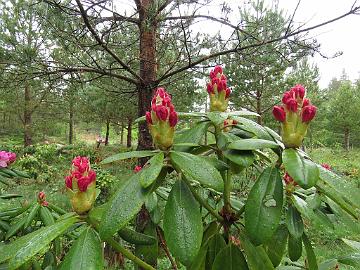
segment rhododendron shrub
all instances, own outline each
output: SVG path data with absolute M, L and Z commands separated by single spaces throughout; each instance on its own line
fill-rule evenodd
M 228 108 L 231 92 L 221 66 L 216 66 L 210 72 L 210 81 L 205 85 L 210 101 L 210 112 L 176 113 L 170 94 L 163 88 L 155 89 L 150 111 L 135 121 L 146 121 L 154 142 L 154 149 L 119 153 L 103 160 L 100 164 L 116 166 L 115 161 L 132 158 L 147 158 L 147 162 L 134 168 L 129 178 L 123 180 L 109 201 L 104 204 L 94 207 L 96 195 L 96 175 L 86 157 L 76 157 L 72 163 L 72 168 L 65 180 L 65 186 L 75 213 L 64 214 L 44 228 L 8 244 L 0 247 L 1 263 L 7 261 L 10 269 L 15 269 L 44 254 L 60 236 L 71 235 L 74 240 L 67 255 L 57 257 L 60 262 L 59 269 L 76 269 L 81 264 L 83 269 L 102 269 L 104 265 L 103 248 L 105 243 L 143 269 L 154 269 L 160 247 L 164 249 L 164 253 L 174 269 L 183 266 L 187 269 L 252 269 L 256 270 L 287 269 L 335 269 L 341 264 L 358 265 L 358 255 L 354 254 L 324 262 L 316 257 L 306 228 L 318 223 L 323 230 L 335 233 L 333 224 L 351 232 L 358 230 L 360 205 L 353 190 L 345 190 L 341 183 L 342 179 L 333 173 L 328 164 L 319 165 L 312 161 L 309 155 L 300 149 L 310 123 L 316 115 L 316 108 L 306 97 L 305 86 L 296 85 L 284 94 L 279 105 L 273 107 L 273 115 L 281 124 L 281 135 L 253 121 L 257 114 L 246 110 L 232 111 Z M 30 212 L 38 213 L 36 209 L 56 209 L 40 191 L 37 203 Z M 149 219 L 146 223 L 138 225 L 139 232 L 133 230 L 134 218 L 140 210 Z M 235 178 L 251 184 L 250 188 L 233 184 Z M 179 131 L 178 120 L 189 123 L 190 128 Z M 213 134 L 214 141 L 209 143 L 204 139 L 207 134 Z M 247 171 L 257 171 L 256 180 Z M 360 243 L 347 240 L 353 247 Z M 29 243 L 23 246 L 17 245 L 21 241 Z M 79 228 L 72 234 L 74 228 Z

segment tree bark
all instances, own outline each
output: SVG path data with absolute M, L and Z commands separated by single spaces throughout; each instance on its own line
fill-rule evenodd
M 121 122 L 121 126 L 120 137 L 120 141 L 121 145 L 123 145 L 124 139 L 124 122 Z
M 262 114 L 261 105 L 262 107 L 261 100 L 261 94 L 260 90 L 257 90 L 256 93 L 256 112 L 260 115 L 258 116 L 257 117 L 257 123 L 261 125 L 262 125 Z
M 345 151 L 349 151 L 350 145 L 350 132 L 349 128 L 345 128 L 344 133 L 344 148 L 347 150 Z
M 105 142 L 106 147 L 109 143 L 109 137 L 110 125 L 110 121 L 108 118 L 106 121 L 106 129 Z
M 24 145 L 25 147 L 31 145 L 32 145 L 33 141 L 32 140 L 32 120 L 31 101 L 31 90 L 28 84 L 28 83 L 25 84 L 24 97 L 24 123 L 23 121 L 24 127 Z
M 127 133 L 127 148 L 130 148 L 132 145 L 132 118 L 130 117 L 128 118 Z
M 74 103 L 72 99 L 70 99 L 69 106 L 69 129 L 68 140 L 69 144 L 73 144 L 74 130 Z
M 150 111 L 152 97 L 155 87 L 154 82 L 156 79 L 157 66 L 156 53 L 156 41 L 157 17 L 150 13 L 151 8 L 154 4 L 154 0 L 143 0 L 138 2 L 139 17 L 140 47 L 140 76 L 142 80 L 137 87 L 138 95 L 138 116 L 140 117 L 145 115 L 146 111 Z M 146 122 L 141 122 L 139 125 L 138 150 L 152 149 L 152 139 L 147 126 Z M 143 161 L 140 163 L 144 163 L 147 161 Z

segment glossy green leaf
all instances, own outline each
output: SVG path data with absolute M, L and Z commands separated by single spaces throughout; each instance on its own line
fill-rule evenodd
M 302 240 L 300 236 L 300 238 L 296 238 L 292 237 L 289 233 L 288 244 L 288 254 L 291 261 L 296 261 L 301 257 L 302 253 Z
M 156 265 L 159 252 L 159 250 L 158 237 L 156 227 L 156 223 L 155 225 L 152 221 L 148 221 L 146 225 L 142 232 L 144 236 L 145 235 L 154 239 L 155 241 L 152 242 L 152 244 L 148 244 L 144 245 L 139 244 L 135 245 L 135 255 L 139 257 L 140 258 L 146 258 L 146 262 L 152 265 Z M 135 264 L 134 270 L 140 270 L 141 268 L 137 265 Z
M 9 269 L 11 270 L 16 269 L 25 263 L 31 260 L 31 258 L 35 255 L 40 251 L 45 249 L 54 239 L 63 233 L 72 225 L 78 220 L 75 216 L 61 221 L 54 224 L 50 226 L 44 227 L 34 232 L 27 235 L 23 238 L 19 238 L 9 245 L 7 246 L 8 250 L 7 251 L 11 250 L 13 252 L 10 254 Z
M 241 109 L 243 110 L 229 112 L 228 115 L 231 116 L 259 116 L 259 114 L 245 109 Z
M 324 261 L 319 264 L 319 270 L 326 270 L 335 269 L 335 268 L 338 263 L 339 262 L 335 259 L 332 259 Z
M 343 256 L 339 258 L 338 259 L 339 262 L 346 265 L 352 266 L 356 269 L 359 269 L 360 267 L 360 253 L 354 253 L 356 254 L 346 255 L 348 256 Z
M 239 127 L 254 134 L 257 138 L 267 140 L 273 140 L 272 136 L 269 134 L 265 128 L 254 121 L 251 120 L 246 118 L 240 117 L 234 117 L 234 118 L 238 123 L 238 127 Z
M 310 241 L 306 235 L 304 233 L 302 237 L 303 241 L 307 256 L 308 268 L 310 270 L 318 270 L 318 266 L 316 258 L 316 256 L 313 249 Z
M 232 244 L 229 244 L 229 245 L 222 249 L 217 255 L 215 259 L 211 269 L 214 270 L 222 270 L 226 269 L 231 270 L 247 270 L 249 269 L 244 256 L 238 247 Z
M 251 239 L 255 245 L 259 245 L 268 241 L 269 241 L 279 225 L 283 203 L 283 191 L 282 178 L 281 180 L 279 169 L 274 167 L 268 167 L 262 173 L 252 188 L 249 194 L 245 207 L 245 227 Z
M 303 222 L 301 215 L 297 209 L 294 206 L 290 205 L 287 210 L 286 217 L 286 225 L 290 234 L 295 238 L 297 238 L 301 237 L 304 231 L 304 227 Z
M 9 223 L 0 219 L 0 231 L 6 232 L 7 231 L 11 228 L 10 227 Z
M 319 170 L 316 164 L 309 160 L 301 156 L 296 150 L 292 149 L 285 149 L 282 154 L 282 158 L 285 169 L 288 173 L 302 188 L 307 189 L 313 187 L 317 182 L 319 178 Z
M 210 156 L 204 156 L 203 158 L 214 167 L 219 171 L 223 171 L 229 169 L 230 167 L 229 165 L 224 162 L 220 160 L 216 157 Z
M 218 233 L 209 239 L 208 248 L 208 252 L 206 258 L 206 269 L 211 269 L 211 268 L 213 265 L 215 259 L 220 251 L 226 247 L 226 243 L 222 235 Z
M 275 269 L 263 246 L 254 246 L 249 239 L 245 234 L 241 233 L 240 236 L 240 241 L 246 255 L 248 265 L 250 270 L 271 270 Z
M 157 178 L 159 175 L 163 166 L 164 154 L 162 151 L 154 156 L 148 161 L 140 172 L 140 182 L 142 187 L 145 188 L 149 187 Z
M 37 202 L 31 209 L 29 214 L 28 215 L 25 224 L 24 222 L 24 227 L 27 228 L 31 223 L 34 219 L 38 212 L 40 208 L 40 206 Z
M 54 217 L 52 215 L 50 211 L 47 207 L 43 206 L 41 206 L 40 211 L 40 217 L 44 224 L 47 226 L 51 225 L 55 223 Z
M 17 194 L 1 194 L 0 197 L 0 199 L 10 199 L 22 197 L 24 196 Z
M 100 224 L 100 235 L 102 239 L 106 239 L 112 236 L 119 230 L 125 226 L 137 213 L 141 208 L 142 204 L 146 201 L 147 191 L 143 189 L 140 183 L 140 175 L 141 174 L 137 173 L 127 180 L 125 184 L 115 193 L 107 204 L 107 208 L 102 217 L 102 220 Z
M 8 186 L 9 186 L 13 183 L 11 182 L 10 182 L 9 178 L 4 176 L 5 175 L 1 175 L 0 173 L 0 182 Z
M 23 228 L 27 218 L 28 217 L 24 217 L 20 220 L 18 220 L 14 223 L 11 226 L 7 232 L 5 236 L 6 241 L 7 240 L 11 237 L 15 235 L 15 234 Z
M 268 148 L 277 148 L 280 146 L 275 142 L 271 141 L 262 139 L 241 139 L 243 140 L 238 140 L 229 144 L 228 147 L 229 149 L 240 150 L 252 150 Z
M 103 256 L 102 245 L 99 237 L 96 231 L 89 227 L 82 232 L 80 236 L 73 244 L 60 267 L 60 270 L 67 270 L 71 269 L 82 270 L 94 270 L 103 269 Z
M 157 242 L 155 237 L 145 234 L 138 232 L 128 228 L 122 228 L 118 233 L 121 238 L 128 242 L 132 244 L 141 245 L 152 245 Z
M 197 201 L 194 198 L 191 192 L 187 186 L 183 181 L 178 180 L 173 186 L 168 198 L 165 209 L 164 218 L 164 233 L 167 244 L 171 252 L 179 261 L 185 265 L 190 266 L 199 251 L 201 244 L 203 231 L 201 215 Z
M 273 235 L 271 239 L 266 245 L 266 250 L 269 257 L 272 262 L 274 267 L 277 267 L 280 263 L 282 259 L 286 249 L 287 240 L 288 236 L 288 231 L 285 225 L 283 223 L 282 226 L 281 224 Z
M 171 152 L 170 155 L 171 161 L 173 165 L 176 169 L 181 171 L 188 180 L 195 181 L 200 183 L 215 190 L 219 191 L 223 191 L 223 183 L 222 178 L 218 170 L 209 163 L 205 158 L 187 153 L 181 152 Z
M 211 122 L 205 121 L 196 123 L 193 127 L 192 127 L 183 131 L 180 133 L 176 134 L 174 141 L 175 144 L 184 143 L 192 143 L 199 144 L 207 131 L 208 128 Z
M 245 151 L 231 150 L 227 150 L 223 152 L 223 155 L 228 159 L 234 163 L 244 168 L 246 168 L 252 165 L 255 160 L 255 156 L 252 151 Z
M 344 243 L 345 243 L 352 248 L 360 252 L 360 242 L 347 239 L 344 238 L 342 239 Z
M 139 158 L 151 156 L 155 155 L 158 151 L 133 151 L 129 152 L 125 152 L 113 155 L 103 160 L 100 164 L 108 164 L 117 161 L 132 158 Z
M 215 111 L 213 112 L 208 112 L 206 115 L 211 122 L 215 125 L 219 125 L 223 124 L 224 120 L 228 118 L 228 115 L 225 113 L 219 112 L 215 112 Z

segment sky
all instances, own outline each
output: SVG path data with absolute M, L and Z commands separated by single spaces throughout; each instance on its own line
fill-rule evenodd
M 318 55 L 311 59 L 319 67 L 320 75 L 320 79 L 319 83 L 321 88 L 325 88 L 333 77 L 340 77 L 344 68 L 351 81 L 360 78 L 360 15 L 351 15 L 347 17 L 313 31 L 312 33 L 321 45 L 321 52 L 326 55 L 330 56 L 339 51 L 343 51 L 342 55 L 333 59 L 325 59 Z M 302 0 L 295 16 L 295 22 L 306 22 L 308 26 L 317 24 L 347 12 L 355 1 L 353 0 Z M 290 16 L 299 1 L 296 0 L 279 0 L 279 7 L 287 11 Z M 360 6 L 360 0 L 356 4 Z

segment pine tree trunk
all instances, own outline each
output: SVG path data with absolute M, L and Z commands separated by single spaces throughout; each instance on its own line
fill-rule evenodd
M 262 113 L 261 108 L 262 110 L 261 105 L 261 93 L 258 89 L 256 95 L 256 112 L 260 115 L 258 116 L 257 117 L 257 123 L 260 125 L 262 125 Z
M 31 102 L 31 91 L 29 86 L 26 82 L 25 86 L 24 97 L 25 102 L 24 103 L 24 144 L 25 148 L 27 146 L 32 145 L 33 141 L 32 140 L 32 121 Z
M 130 117 L 128 118 L 127 135 L 127 146 L 129 149 L 132 145 L 132 118 Z
M 349 128 L 345 128 L 344 133 L 344 146 L 347 152 L 348 150 L 349 152 L 350 144 L 350 132 Z
M 125 123 L 121 122 L 121 126 L 120 137 L 120 144 L 123 145 L 124 139 L 124 124 Z
M 106 124 L 106 130 L 105 141 L 105 145 L 108 145 L 109 143 L 109 137 L 110 125 L 110 121 L 111 120 L 107 119 Z
M 71 98 L 69 105 L 69 131 L 68 140 L 69 144 L 73 144 L 74 130 L 74 104 L 72 99 Z

